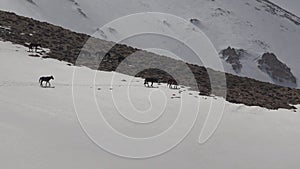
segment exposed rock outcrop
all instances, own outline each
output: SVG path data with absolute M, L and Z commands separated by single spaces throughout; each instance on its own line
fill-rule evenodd
M 259 66 L 258 64 L 259 69 L 268 74 L 276 84 L 277 84 L 285 86 L 293 87 L 297 86 L 297 82 L 295 77 L 292 73 L 290 68 L 285 64 L 278 60 L 275 54 L 273 53 L 265 53 L 261 56 L 263 57 L 258 61 Z
M 229 47 L 226 49 L 222 50 L 220 54 L 221 54 L 222 59 L 224 59 L 227 63 L 231 64 L 233 69 L 236 73 L 240 73 L 242 68 L 242 63 L 241 65 L 240 60 L 245 52 L 243 49 L 237 49 Z

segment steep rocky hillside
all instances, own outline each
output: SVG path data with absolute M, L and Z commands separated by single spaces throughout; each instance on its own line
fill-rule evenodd
M 215 79 L 209 79 L 208 71 L 217 76 L 222 72 L 213 71 L 197 65 L 187 64 L 190 69 L 193 73 L 197 82 L 197 86 L 193 86 L 191 82 L 191 77 L 185 76 L 185 72 L 182 72 L 179 65 L 186 64 L 181 61 L 174 60 L 168 57 L 161 56 L 134 48 L 128 46 L 93 38 L 87 35 L 70 31 L 58 26 L 53 25 L 17 15 L 12 13 L 0 11 L 0 38 L 5 41 L 10 41 L 17 44 L 25 45 L 31 42 L 41 43 L 44 48 L 50 49 L 50 53 L 45 57 L 66 61 L 74 65 L 77 58 L 82 53 L 87 59 L 80 63 L 91 68 L 108 71 L 115 71 L 120 63 L 127 65 L 131 69 L 121 70 L 121 73 L 143 77 L 157 77 L 163 82 L 171 78 L 169 73 L 154 69 L 148 69 L 140 72 L 129 62 L 125 62 L 126 57 L 138 54 L 130 61 L 137 61 L 139 66 L 160 65 L 171 68 L 175 76 L 180 76 L 180 84 L 192 87 L 193 91 L 199 89 L 201 95 L 221 95 L 218 90 L 211 92 L 211 86 L 210 81 Z M 262 82 L 248 78 L 235 76 L 236 75 L 226 74 L 226 86 L 221 83 L 218 87 L 221 91 L 227 87 L 227 95 L 226 99 L 230 102 L 237 103 L 241 103 L 252 106 L 259 106 L 271 109 L 285 108 L 290 109 L 294 108 L 292 105 L 300 104 L 300 90 L 277 86 L 269 83 Z M 93 51 L 86 51 L 80 52 L 83 46 L 89 38 L 93 40 L 97 46 Z M 95 59 L 103 59 L 100 65 L 96 65 Z M 112 48 L 107 54 L 104 49 Z
M 290 87 L 300 88 L 300 71 L 299 67 L 296 63 L 300 62 L 299 52 L 300 34 L 300 18 L 292 13 L 273 3 L 272 0 L 166 0 L 131 0 L 124 3 L 124 0 L 19 0 L 5 0 L 0 2 L 0 10 L 11 11 L 23 16 L 31 17 L 41 21 L 45 21 L 74 31 L 88 34 L 93 36 L 98 33 L 97 38 L 109 41 L 115 41 L 115 37 L 122 37 L 124 30 L 130 30 L 134 29 L 134 24 L 129 24 L 122 27 L 117 26 L 112 29 L 104 26 L 115 20 L 133 14 L 153 11 L 161 13 L 165 13 L 177 16 L 191 23 L 205 33 L 214 45 L 218 52 L 228 48 L 228 46 L 245 51 L 247 54 L 243 57 L 239 59 L 239 63 L 227 58 L 222 61 L 226 72 L 237 75 L 251 78 L 262 81 Z M 278 59 L 290 69 L 290 73 L 296 78 L 296 82 L 282 83 L 276 79 L 280 78 L 261 70 L 258 66 L 258 60 L 262 57 L 264 53 L 274 53 Z M 188 24 L 184 25 L 180 25 L 164 18 L 154 18 L 151 23 L 148 19 L 142 19 L 139 24 L 158 30 L 164 30 L 166 34 L 170 33 L 174 33 L 186 36 L 195 36 L 198 34 L 197 29 L 192 29 Z M 186 53 L 177 53 L 177 48 L 167 49 L 185 61 L 201 65 L 198 60 Z M 143 45 L 145 41 L 142 39 L 134 44 L 129 41 L 125 44 L 142 49 L 147 49 L 148 47 Z M 170 40 L 166 43 L 157 41 L 155 47 L 165 49 L 172 41 Z M 209 67 L 213 69 L 218 70 L 216 67 Z M 178 29 L 180 27 L 184 29 Z
M 290 84 L 290 87 L 292 84 L 295 88 L 296 84 L 297 86 L 296 79 L 292 73 L 291 74 L 291 69 L 285 64 L 283 63 L 279 60 L 278 59 L 275 54 L 271 53 L 264 53 L 261 59 L 259 60 L 258 61 L 259 66 L 258 67 L 263 71 L 267 73 L 276 83 L 281 84 Z

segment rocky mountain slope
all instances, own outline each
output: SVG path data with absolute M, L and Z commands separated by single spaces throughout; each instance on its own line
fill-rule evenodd
M 121 0 L 57 0 L 47 1 L 49 0 L 10 0 L 10 1 L 0 1 L 0 9 L 15 12 L 21 15 L 32 17 L 41 21 L 46 21 L 78 32 L 82 32 L 90 35 L 94 35 L 101 31 L 99 38 L 110 41 L 116 36 L 120 36 L 121 28 L 108 29 L 100 29 L 101 27 L 115 19 L 134 13 L 154 11 L 173 14 L 193 23 L 201 29 L 211 40 L 219 52 L 230 47 L 237 49 L 241 49 L 248 53 L 241 59 L 237 70 L 235 62 L 233 67 L 232 63 L 227 60 L 223 60 L 225 71 L 236 75 L 248 77 L 263 81 L 291 87 L 298 87 L 300 78 L 300 71 L 299 67 L 296 63 L 300 62 L 299 52 L 300 32 L 300 18 L 268 0 L 194 0 L 132 0 L 125 3 Z M 274 53 L 279 61 L 286 65 L 290 70 L 290 72 L 296 81 L 290 79 L 287 83 L 282 83 L 276 79 L 281 78 L 272 76 L 259 68 L 258 60 L 266 53 Z M 176 32 L 177 24 L 160 24 L 156 29 L 163 29 L 168 32 Z M 201 64 L 195 61 L 189 54 L 182 53 L 178 56 L 187 62 Z M 141 40 L 135 43 L 127 42 L 129 44 L 139 48 L 143 48 Z M 197 32 L 187 27 L 186 33 L 192 36 Z M 164 41 L 156 45 L 163 48 Z M 147 26 L 146 20 L 141 23 Z M 129 25 L 126 29 L 130 29 L 133 27 Z M 164 22 L 158 19 L 157 23 Z
M 259 61 L 258 59 L 259 68 L 266 73 L 273 79 L 275 83 L 284 85 L 285 84 L 292 84 L 296 85 L 296 79 L 291 72 L 290 68 L 286 65 L 279 61 L 276 56 L 272 53 L 265 53 Z
M 146 66 L 150 64 L 157 65 L 163 65 L 172 68 L 174 75 L 179 76 L 182 81 L 178 82 L 182 85 L 189 86 L 194 90 L 199 90 L 201 95 L 220 95 L 219 90 L 211 91 L 211 80 L 208 74 L 208 70 L 217 77 L 221 72 L 214 71 L 210 69 L 196 65 L 191 64 L 187 64 L 194 76 L 197 82 L 196 87 L 191 83 L 190 79 L 177 65 L 186 64 L 181 61 L 176 60 L 144 51 L 124 45 L 117 44 L 99 39 L 94 39 L 96 46 L 95 51 L 86 54 L 87 59 L 81 64 L 94 69 L 109 71 L 115 71 L 120 63 L 127 65 L 130 69 L 123 70 L 119 73 L 143 77 L 158 77 L 163 83 L 170 78 L 170 74 L 157 70 L 146 70 L 139 73 L 135 74 L 137 68 L 130 66 L 131 62 L 122 62 L 126 57 L 138 52 L 138 58 L 134 59 L 138 64 Z M 50 49 L 50 53 L 44 58 L 53 58 L 74 64 L 81 52 L 82 47 L 91 36 L 73 32 L 54 25 L 24 17 L 12 13 L 0 11 L 0 18 L 1 23 L 0 34 L 0 38 L 6 41 L 10 41 L 17 44 L 25 45 L 31 42 L 37 42 L 41 43 L 43 47 Z M 236 103 L 242 103 L 246 105 L 265 107 L 271 109 L 286 108 L 291 109 L 295 105 L 300 103 L 300 90 L 277 86 L 270 83 L 261 82 L 256 80 L 244 77 L 240 77 L 230 74 L 226 74 L 226 84 L 219 83 L 217 87 L 221 91 L 226 90 L 226 99 L 231 102 Z M 98 54 L 103 60 L 100 65 L 94 64 Z M 103 50 L 112 46 L 109 57 Z M 212 80 L 219 80 L 217 78 Z

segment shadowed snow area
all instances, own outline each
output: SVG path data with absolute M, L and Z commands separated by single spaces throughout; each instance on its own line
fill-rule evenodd
M 187 87 L 182 86 L 177 90 L 168 89 L 166 84 L 154 84 L 155 88 L 145 88 L 142 79 L 112 72 L 96 72 L 84 67 L 67 66 L 67 63 L 55 60 L 36 57 L 30 57 L 25 47 L 5 42 L 0 42 L 1 69 L 0 76 L 0 168 L 11 169 L 28 168 L 32 169 L 51 168 L 77 169 L 86 168 L 118 169 L 143 168 L 181 169 L 186 168 L 213 168 L 217 169 L 232 168 L 250 169 L 254 168 L 267 169 L 297 168 L 300 164 L 298 158 L 300 154 L 300 114 L 299 110 L 295 111 L 281 109 L 276 111 L 255 107 L 226 103 L 224 114 L 220 125 L 212 137 L 204 144 L 198 144 L 199 135 L 208 111 L 213 101 L 222 102 L 221 98 L 200 96 L 197 92 L 189 91 Z M 78 110 L 86 110 L 87 113 L 95 108 L 96 102 L 107 121 L 116 130 L 125 135 L 138 138 L 156 135 L 166 130 L 174 121 L 179 113 L 181 103 L 186 102 L 189 107 L 180 112 L 184 114 L 199 107 L 199 115 L 194 127 L 189 135 L 177 146 L 167 153 L 153 158 L 137 160 L 122 158 L 109 153 L 93 143 L 82 129 L 75 113 L 72 95 L 72 88 L 79 101 L 75 103 Z M 40 88 L 37 79 L 42 75 L 53 75 L 55 80 L 50 82 L 54 88 Z M 146 124 L 133 123 L 123 117 L 124 116 L 144 122 L 154 121 L 152 123 Z M 72 86 L 72 79 L 74 70 L 82 76 L 74 81 Z M 99 133 L 101 137 L 106 137 L 110 133 Z M 105 125 L 95 123 L 96 128 Z M 92 124 L 97 119 L 90 119 Z M 139 112 L 137 114 L 131 113 L 135 111 Z

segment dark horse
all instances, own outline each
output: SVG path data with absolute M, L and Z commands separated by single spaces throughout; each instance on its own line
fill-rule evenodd
M 39 80 L 40 86 L 42 87 L 47 87 L 49 83 L 49 87 L 51 87 L 51 85 L 49 81 L 52 79 L 53 81 L 54 79 L 54 77 L 52 76 L 49 76 L 45 77 L 40 77 Z M 43 83 L 44 82 L 46 82 L 46 85 L 44 86 Z
M 172 79 L 171 79 L 167 81 L 167 85 L 169 88 L 173 88 L 177 89 L 178 84 L 176 80 Z M 173 86 L 172 87 L 172 85 L 173 85 Z
M 159 83 L 158 79 L 154 78 L 145 78 L 144 83 L 144 85 L 150 87 L 150 86 L 153 87 L 153 83 Z M 151 83 L 151 85 L 148 84 Z
M 35 50 L 36 53 L 38 51 L 36 50 L 40 47 L 42 47 L 41 44 L 37 43 L 30 43 L 28 47 L 29 48 L 29 52 Z

